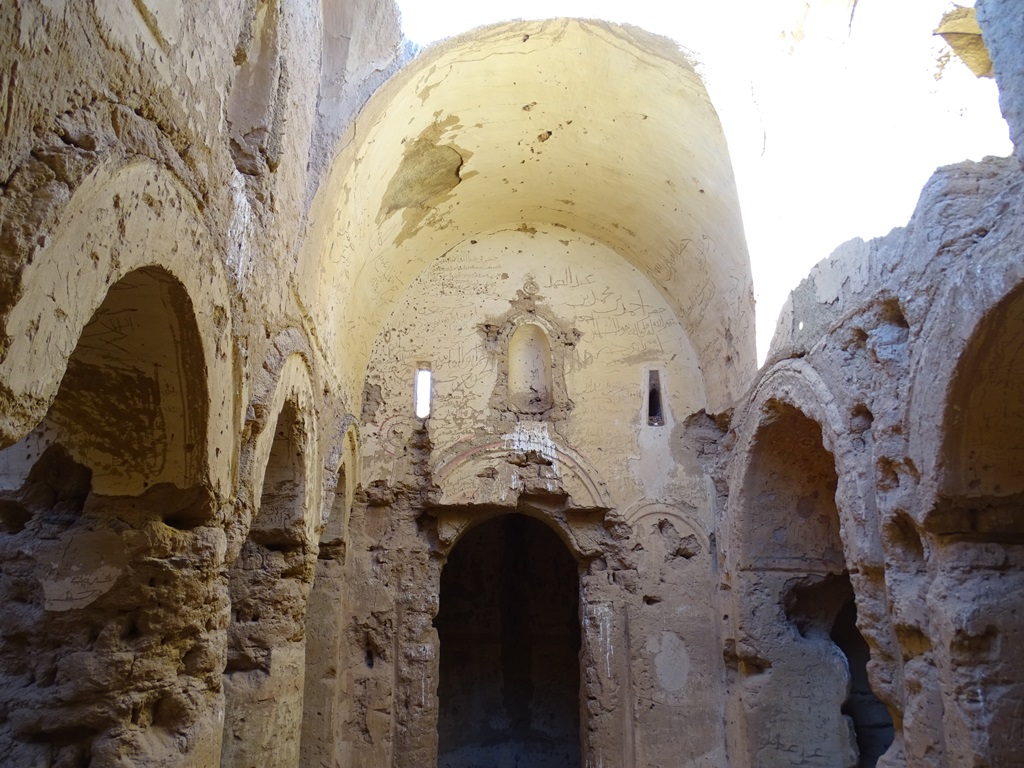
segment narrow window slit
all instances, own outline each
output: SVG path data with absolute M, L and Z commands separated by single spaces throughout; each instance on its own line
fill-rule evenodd
M 432 387 L 432 373 L 429 367 L 422 364 L 418 367 L 415 379 L 414 397 L 415 403 L 415 411 L 417 418 L 424 419 L 430 415 L 431 409 Z
M 648 372 L 647 420 L 648 426 L 664 426 L 664 417 L 663 413 L 659 371 L 652 370 Z

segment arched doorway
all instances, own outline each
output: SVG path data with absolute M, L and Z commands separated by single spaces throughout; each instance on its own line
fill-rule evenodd
M 526 515 L 509 514 L 487 522 L 467 533 L 452 550 L 441 576 L 440 609 L 435 622 L 441 647 L 439 687 L 438 760 L 439 768 L 469 768 L 473 766 L 529 766 L 533 768 L 561 768 L 580 765 L 579 586 L 577 562 L 550 527 Z
M 947 399 L 939 492 L 924 522 L 932 560 L 937 566 L 928 594 L 929 615 L 942 688 L 947 755 L 951 764 L 1011 765 L 1019 763 L 1024 734 L 1020 709 L 1024 696 L 1024 667 L 1019 650 L 1024 644 L 1024 612 L 1021 608 L 1024 589 L 1024 308 L 1024 285 L 1019 285 L 992 309 L 978 326 L 959 363 Z
M 737 676 L 733 692 L 743 730 L 734 763 L 747 766 L 796 765 L 796 758 L 808 765 L 851 765 L 872 768 L 893 742 L 892 717 L 870 687 L 867 670 L 870 652 L 856 625 L 854 590 L 847 567 L 836 496 L 839 480 L 834 456 L 825 445 L 819 422 L 789 402 L 770 398 L 762 407 L 757 429 L 753 432 L 739 496 L 743 559 L 733 588 L 739 596 Z
M 298 404 L 287 399 L 278 416 L 263 477 L 260 504 L 238 557 L 227 571 L 231 605 L 231 623 L 228 629 L 226 666 L 224 672 L 225 709 L 221 764 L 225 768 L 280 768 L 297 765 L 299 761 L 304 676 L 306 599 L 312 579 L 314 564 L 306 524 L 306 480 L 303 454 L 310 449 L 308 429 Z
M 17 443 L 0 452 L 0 587 L 6 619 L 0 650 L 0 710 L 18 715 L 0 722 L 0 752 L 6 765 L 111 765 L 119 759 L 152 764 L 172 764 L 181 754 L 172 734 L 201 733 L 218 696 L 209 681 L 217 672 L 219 642 L 209 627 L 217 622 L 221 605 L 217 587 L 219 569 L 210 533 L 217 502 L 206 481 L 207 386 L 202 345 L 190 294 L 174 275 L 156 266 L 133 271 L 112 285 L 79 336 L 56 394 L 44 418 Z M 32 361 L 40 376 L 50 363 L 40 343 Z M 195 748 L 195 764 L 205 764 L 202 743 Z

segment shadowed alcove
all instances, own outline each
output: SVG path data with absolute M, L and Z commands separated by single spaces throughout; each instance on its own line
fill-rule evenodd
M 1021 702 L 1024 695 L 1024 664 L 1019 660 L 1024 631 L 1021 597 L 1024 586 L 1024 474 L 1021 469 L 1024 452 L 1024 293 L 1020 285 L 990 310 L 979 324 L 957 367 L 946 405 L 946 433 L 942 451 L 942 475 L 939 494 L 924 523 L 940 570 L 929 588 L 930 618 L 939 638 L 939 663 L 950 763 L 983 760 L 986 765 L 1012 765 L 1021 759 Z M 972 723 L 980 703 L 984 701 L 985 721 L 981 727 Z
M 172 274 L 151 266 L 132 272 L 113 284 L 80 334 L 58 391 L 44 419 L 18 443 L 0 452 L 0 587 L 6 623 L 0 644 L 0 763 L 7 765 L 112 765 L 126 751 L 122 716 L 130 711 L 131 726 L 140 739 L 155 745 L 170 733 L 193 726 L 183 702 L 196 697 L 216 665 L 217 641 L 205 632 L 219 608 L 215 577 L 220 564 L 208 561 L 183 564 L 189 552 L 204 550 L 215 501 L 199 481 L 205 470 L 206 382 L 191 296 Z M 73 707 L 81 701 L 91 702 L 87 712 Z
M 579 661 L 578 576 L 576 562 L 556 534 L 546 525 L 525 515 L 511 514 L 491 520 L 468 532 L 451 553 L 441 576 L 440 611 L 435 621 L 441 646 L 439 694 L 439 766 L 446 768 L 516 765 L 549 768 L 579 765 Z
M 825 447 L 821 425 L 793 404 L 773 399 L 764 404 L 762 420 L 753 441 L 742 493 L 746 503 L 748 562 L 745 589 L 780 595 L 782 613 L 753 610 L 743 621 L 748 634 L 742 641 L 764 655 L 744 659 L 742 690 L 747 729 L 752 735 L 748 766 L 789 764 L 788 753 L 829 755 L 830 765 L 874 766 L 893 741 L 892 719 L 869 685 L 867 667 L 871 652 L 857 628 L 853 586 L 846 565 L 836 494 L 839 479 L 833 454 Z
M 299 757 L 305 647 L 305 601 L 312 579 L 314 563 L 306 535 L 304 508 L 306 481 L 303 471 L 303 451 L 308 449 L 304 423 L 295 403 L 287 400 L 279 414 L 263 479 L 260 505 L 238 558 L 227 571 L 231 601 L 231 622 L 228 632 L 227 664 L 224 671 L 225 723 L 221 765 L 227 767 L 258 765 L 266 767 L 296 765 Z

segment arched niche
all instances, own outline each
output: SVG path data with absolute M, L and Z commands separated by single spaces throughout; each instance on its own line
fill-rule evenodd
M 510 336 L 508 344 L 508 404 L 511 409 L 522 414 L 540 415 L 549 410 L 554 403 L 554 390 L 552 378 L 552 359 L 550 342 L 543 328 L 535 323 L 526 322 L 517 326 Z
M 734 665 L 737 675 L 731 696 L 741 734 L 737 764 L 750 766 L 790 764 L 790 755 L 799 755 L 804 764 L 873 766 L 892 742 L 891 717 L 881 742 L 868 733 L 873 726 L 850 708 L 851 673 L 858 681 L 867 681 L 867 660 L 840 615 L 855 598 L 846 564 L 836 494 L 839 480 L 833 455 L 824 445 L 821 425 L 794 404 L 771 397 L 764 401 L 745 458 L 738 502 L 738 528 L 741 571 L 732 589 L 739 595 Z M 888 713 L 868 686 L 875 713 Z M 860 754 L 861 741 L 868 751 Z
M 3 453 L 0 485 L 16 488 L 35 459 L 53 442 L 59 442 L 74 461 L 90 468 L 95 492 L 111 495 L 134 495 L 163 482 L 185 487 L 199 481 L 205 461 L 204 431 L 208 414 L 203 378 L 183 373 L 202 369 L 202 352 L 188 294 L 172 275 L 158 268 L 143 268 L 116 282 L 83 330 L 46 418 L 16 449 Z
M 339 700 L 339 687 L 343 686 L 347 668 L 352 662 L 341 628 L 350 619 L 351 607 L 348 596 L 349 582 L 346 578 L 349 542 L 349 522 L 359 477 L 359 452 L 358 429 L 354 423 L 349 423 L 342 435 L 339 461 L 333 490 L 328 493 L 329 512 L 320 537 L 314 580 L 310 593 L 306 624 L 306 656 L 301 743 L 301 765 L 318 765 L 330 762 L 337 748 L 338 732 L 337 725 L 348 702 Z
M 924 519 L 932 579 L 927 595 L 931 642 L 935 644 L 943 704 L 943 726 L 947 756 L 951 764 L 1009 765 L 1019 760 L 1021 740 L 1020 713 L 1024 700 L 1024 666 L 1018 650 L 1024 646 L 1024 612 L 1020 609 L 1024 587 L 1024 473 L 1021 468 L 1024 461 L 1024 287 L 1019 284 L 983 316 L 956 366 L 945 409 L 939 465 L 941 474 L 937 495 Z M 979 701 L 984 702 L 984 713 L 979 712 Z
M 305 639 L 307 603 L 315 568 L 315 538 L 320 528 L 319 507 L 322 495 L 312 393 L 306 364 L 301 354 L 293 354 L 282 364 L 272 393 L 263 393 L 268 419 L 244 451 L 241 464 L 253 473 L 242 491 L 238 524 L 249 523 L 237 554 L 227 571 L 231 610 L 224 675 L 225 708 L 221 766 L 294 766 L 299 762 L 306 645 Z M 252 513 L 244 508 L 247 494 L 252 493 Z
M 136 159 L 126 163 L 106 163 L 91 172 L 54 216 L 60 223 L 51 231 L 38 233 L 34 240 L 44 244 L 24 263 L 16 305 L 0 307 L 6 352 L 0 363 L 0 387 L 9 403 L 0 413 L 0 446 L 17 442 L 43 420 L 64 378 L 69 359 L 101 305 L 113 296 L 111 286 L 122 292 L 145 274 L 163 273 L 179 285 L 189 300 L 172 292 L 161 297 L 150 292 L 150 301 L 137 303 L 137 314 L 164 312 L 172 328 L 178 324 L 176 317 L 191 315 L 196 334 L 174 348 L 184 349 L 196 339 L 202 374 L 191 374 L 180 386 L 202 385 L 205 397 L 189 399 L 188 408 L 206 407 L 211 417 L 191 449 L 192 465 L 200 465 L 218 495 L 225 497 L 231 494 L 241 424 L 234 401 L 236 380 L 231 351 L 231 315 L 227 279 L 205 223 L 199 217 L 191 194 L 173 174 L 149 161 Z M 163 387 L 176 385 L 163 363 L 151 372 Z M 151 343 L 140 359 L 155 350 Z
M 1024 536 L 1024 471 L 1024 359 L 1024 289 L 1018 288 L 990 311 L 979 326 L 958 365 L 948 398 L 945 417 L 946 430 L 942 448 L 942 501 L 930 517 L 928 528 L 946 533 L 965 533 L 981 537 Z
M 828 572 L 845 569 L 845 563 L 835 498 L 838 480 L 832 455 L 823 447 L 821 427 L 795 407 L 780 401 L 768 401 L 752 445 L 743 488 L 748 566 L 753 568 Z
M 579 581 L 576 561 L 555 532 L 541 521 L 518 513 L 496 517 L 469 530 L 451 550 L 441 575 L 439 611 L 435 621 L 440 647 L 438 738 L 438 767 L 463 768 L 479 764 L 498 765 L 517 759 L 542 768 L 580 764 L 580 662 Z
M 220 653 L 214 627 L 224 606 L 218 584 L 222 563 L 214 554 L 223 544 L 223 533 L 212 525 L 219 508 L 208 484 L 206 445 L 208 406 L 203 350 L 189 292 L 163 268 L 148 267 L 131 272 L 113 284 L 82 330 L 45 418 L 24 438 L 0 453 L 0 593 L 5 605 L 0 660 L 0 708 L 19 714 L 0 723 L 0 748 L 7 762 L 18 765 L 112 763 L 127 753 L 161 765 L 180 758 L 178 735 L 187 732 L 197 760 L 211 762 L 219 687 L 210 683 L 218 672 Z

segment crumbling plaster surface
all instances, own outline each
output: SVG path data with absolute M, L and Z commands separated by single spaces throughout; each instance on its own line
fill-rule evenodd
M 392 466 L 418 423 L 412 409 L 412 384 L 417 364 L 428 363 L 433 371 L 433 407 L 429 423 L 434 448 L 432 470 L 446 504 L 515 503 L 522 479 L 500 456 L 534 429 L 535 451 L 573 451 L 586 476 L 572 481 L 573 466 L 552 465 L 567 483 L 590 481 L 596 490 L 581 488 L 572 495 L 577 506 L 610 506 L 624 511 L 645 498 L 705 507 L 703 483 L 687 474 L 687 460 L 673 445 L 673 428 L 706 405 L 704 377 L 681 324 L 649 279 L 604 246 L 564 228 L 531 231 L 513 230 L 480 235 L 452 249 L 423 272 L 407 290 L 377 339 L 367 378 L 368 400 L 364 408 L 364 478 L 389 480 L 395 476 Z M 513 405 L 495 389 L 508 374 L 508 324 L 545 322 L 557 378 L 565 391 L 548 416 L 515 415 Z M 647 381 L 650 370 L 658 370 L 665 397 L 663 426 L 648 426 Z M 477 476 L 490 467 L 495 477 L 487 483 Z
M 990 350 L 999 327 L 1012 334 L 1016 315 L 995 313 L 1024 281 L 1019 255 L 1024 244 L 1021 222 L 1024 178 L 1014 159 L 990 159 L 940 169 L 927 185 L 909 225 L 879 240 L 848 242 L 818 266 L 792 294 L 758 385 L 733 418 L 738 438 L 730 465 L 730 495 L 722 540 L 736 651 L 739 661 L 736 692 L 765 674 L 757 664 L 744 666 L 746 655 L 764 653 L 742 624 L 781 600 L 777 591 L 759 595 L 747 586 L 742 551 L 752 543 L 741 524 L 758 510 L 739 492 L 750 458 L 749 438 L 769 397 L 791 403 L 821 426 L 823 444 L 834 460 L 839 480 L 836 496 L 845 562 L 857 597 L 858 624 L 871 649 L 870 679 L 876 694 L 886 703 L 896 723 L 896 742 L 880 765 L 1010 765 L 1020 751 L 1013 707 L 1019 707 L 1022 681 L 1004 652 L 1020 633 L 1019 548 L 1012 523 L 980 516 L 995 500 L 966 481 L 984 475 L 984 446 L 981 432 L 956 433 L 958 421 L 980 402 L 971 394 L 988 381 L 1012 381 L 1015 337 L 1006 335 L 1007 351 L 989 358 L 990 373 L 979 370 L 978 344 Z M 1000 390 L 999 420 L 1016 425 L 1019 390 Z M 991 438 L 993 457 L 1020 449 L 1005 430 Z M 744 745 L 758 744 L 742 727 L 743 706 L 733 710 L 730 727 Z M 1019 484 L 1004 473 L 1000 482 L 1011 497 Z M 970 533 L 950 505 L 980 525 Z M 802 749 L 809 745 L 796 728 L 788 738 Z
M 269 0 L 212 4 L 23 1 L 0 7 L 0 425 L 2 460 L 4 639 L 0 763 L 26 765 L 218 765 L 225 718 L 223 684 L 230 605 L 226 572 L 239 554 L 253 510 L 259 508 L 267 442 L 296 365 L 307 372 L 301 406 L 309 437 L 299 457 L 307 493 L 301 519 L 304 590 L 311 588 L 319 538 L 342 466 L 358 481 L 352 458 L 343 463 L 349 425 L 334 373 L 309 340 L 309 325 L 289 279 L 310 184 L 310 147 L 323 148 L 352 118 L 378 70 L 387 70 L 398 57 L 397 11 L 391 2 L 358 11 L 343 3 L 292 2 L 268 13 Z M 249 104 L 247 130 L 267 141 L 254 149 L 258 163 L 242 166 L 232 146 L 231 95 L 245 64 L 259 58 L 267 105 Z M 345 20 L 331 29 L 358 40 L 348 53 L 323 44 L 322 13 Z M 328 119 L 318 117 L 322 72 L 330 73 L 337 96 Z M 288 755 L 299 753 L 299 727 L 285 733 L 265 728 Z M 302 653 L 288 688 L 302 697 Z M 273 19 L 255 38 L 253 31 L 257 17 Z M 306 600 L 294 605 L 300 635 Z
M 436 48 L 381 86 L 357 121 L 353 112 L 401 58 L 392 3 L 127 3 L 17 0 L 0 7 L 0 598 L 0 762 L 13 765 L 214 766 L 257 752 L 265 764 L 430 766 L 437 757 L 438 591 L 446 557 L 467 530 L 511 511 L 532 516 L 554 530 L 580 570 L 581 747 L 590 765 L 776 765 L 847 765 L 852 743 L 840 707 L 846 671 L 826 628 L 838 601 L 852 594 L 871 655 L 870 682 L 894 718 L 895 743 L 879 765 L 1015 765 L 1020 759 L 1022 580 L 1019 456 L 1022 208 L 1020 168 L 1008 159 L 953 166 L 936 174 L 908 226 L 879 241 L 848 243 L 793 293 L 766 368 L 755 381 L 749 271 L 726 145 L 697 75 L 673 46 L 648 34 L 595 22 L 527 22 L 480 30 Z M 552 347 L 551 405 L 546 412 L 508 409 L 508 343 L 516 322 L 542 327 Z M 978 11 L 1014 136 L 1019 139 L 1021 20 L 1013 3 L 983 0 Z M 424 424 L 411 419 L 413 366 L 423 361 L 437 372 L 435 412 Z M 645 374 L 661 373 L 663 426 L 645 422 Z M 256 81 L 267 102 L 232 111 L 232 89 Z M 757 560 L 776 545 L 788 547 L 789 571 Z M 794 687 L 814 691 L 785 707 Z
M 90 175 L 65 207 L 58 227 L 40 238 L 46 245 L 23 271 L 24 295 L 5 320 L 10 342 L 0 368 L 8 399 L 21 405 L 19 410 L 5 410 L 5 439 L 9 443 L 27 432 L 45 413 L 63 378 L 68 359 L 78 343 L 82 330 L 104 298 L 109 286 L 134 270 L 157 264 L 181 281 L 192 300 L 197 324 L 214 332 L 201 335 L 205 368 L 209 373 L 210 405 L 215 412 L 229 413 L 233 397 L 231 305 L 224 271 L 214 259 L 208 231 L 198 221 L 193 202 L 169 174 L 148 162 L 138 161 L 118 167 L 105 167 Z M 203 435 L 206 456 L 233 453 L 237 442 L 230 422 Z M 225 493 L 233 480 L 224 464 L 212 464 L 219 476 L 209 479 Z M 109 342 L 116 344 L 117 329 L 111 326 Z M 85 251 L 86 263 L 75 257 Z M 155 483 L 158 477 L 140 478 Z M 203 254 L 206 265 L 195 255 Z M 124 491 L 141 491 L 138 486 Z
M 313 312 L 324 345 L 342 366 L 350 393 L 361 391 L 370 344 L 407 285 L 431 261 L 477 233 L 526 226 L 561 225 L 608 245 L 648 277 L 683 323 L 707 375 L 712 408 L 720 408 L 747 383 L 754 359 L 749 268 L 726 146 L 714 111 L 691 65 L 671 42 L 634 29 L 593 22 L 559 20 L 503 24 L 473 32 L 431 48 L 382 87 L 351 128 L 316 200 L 299 269 L 304 278 L 302 300 Z

